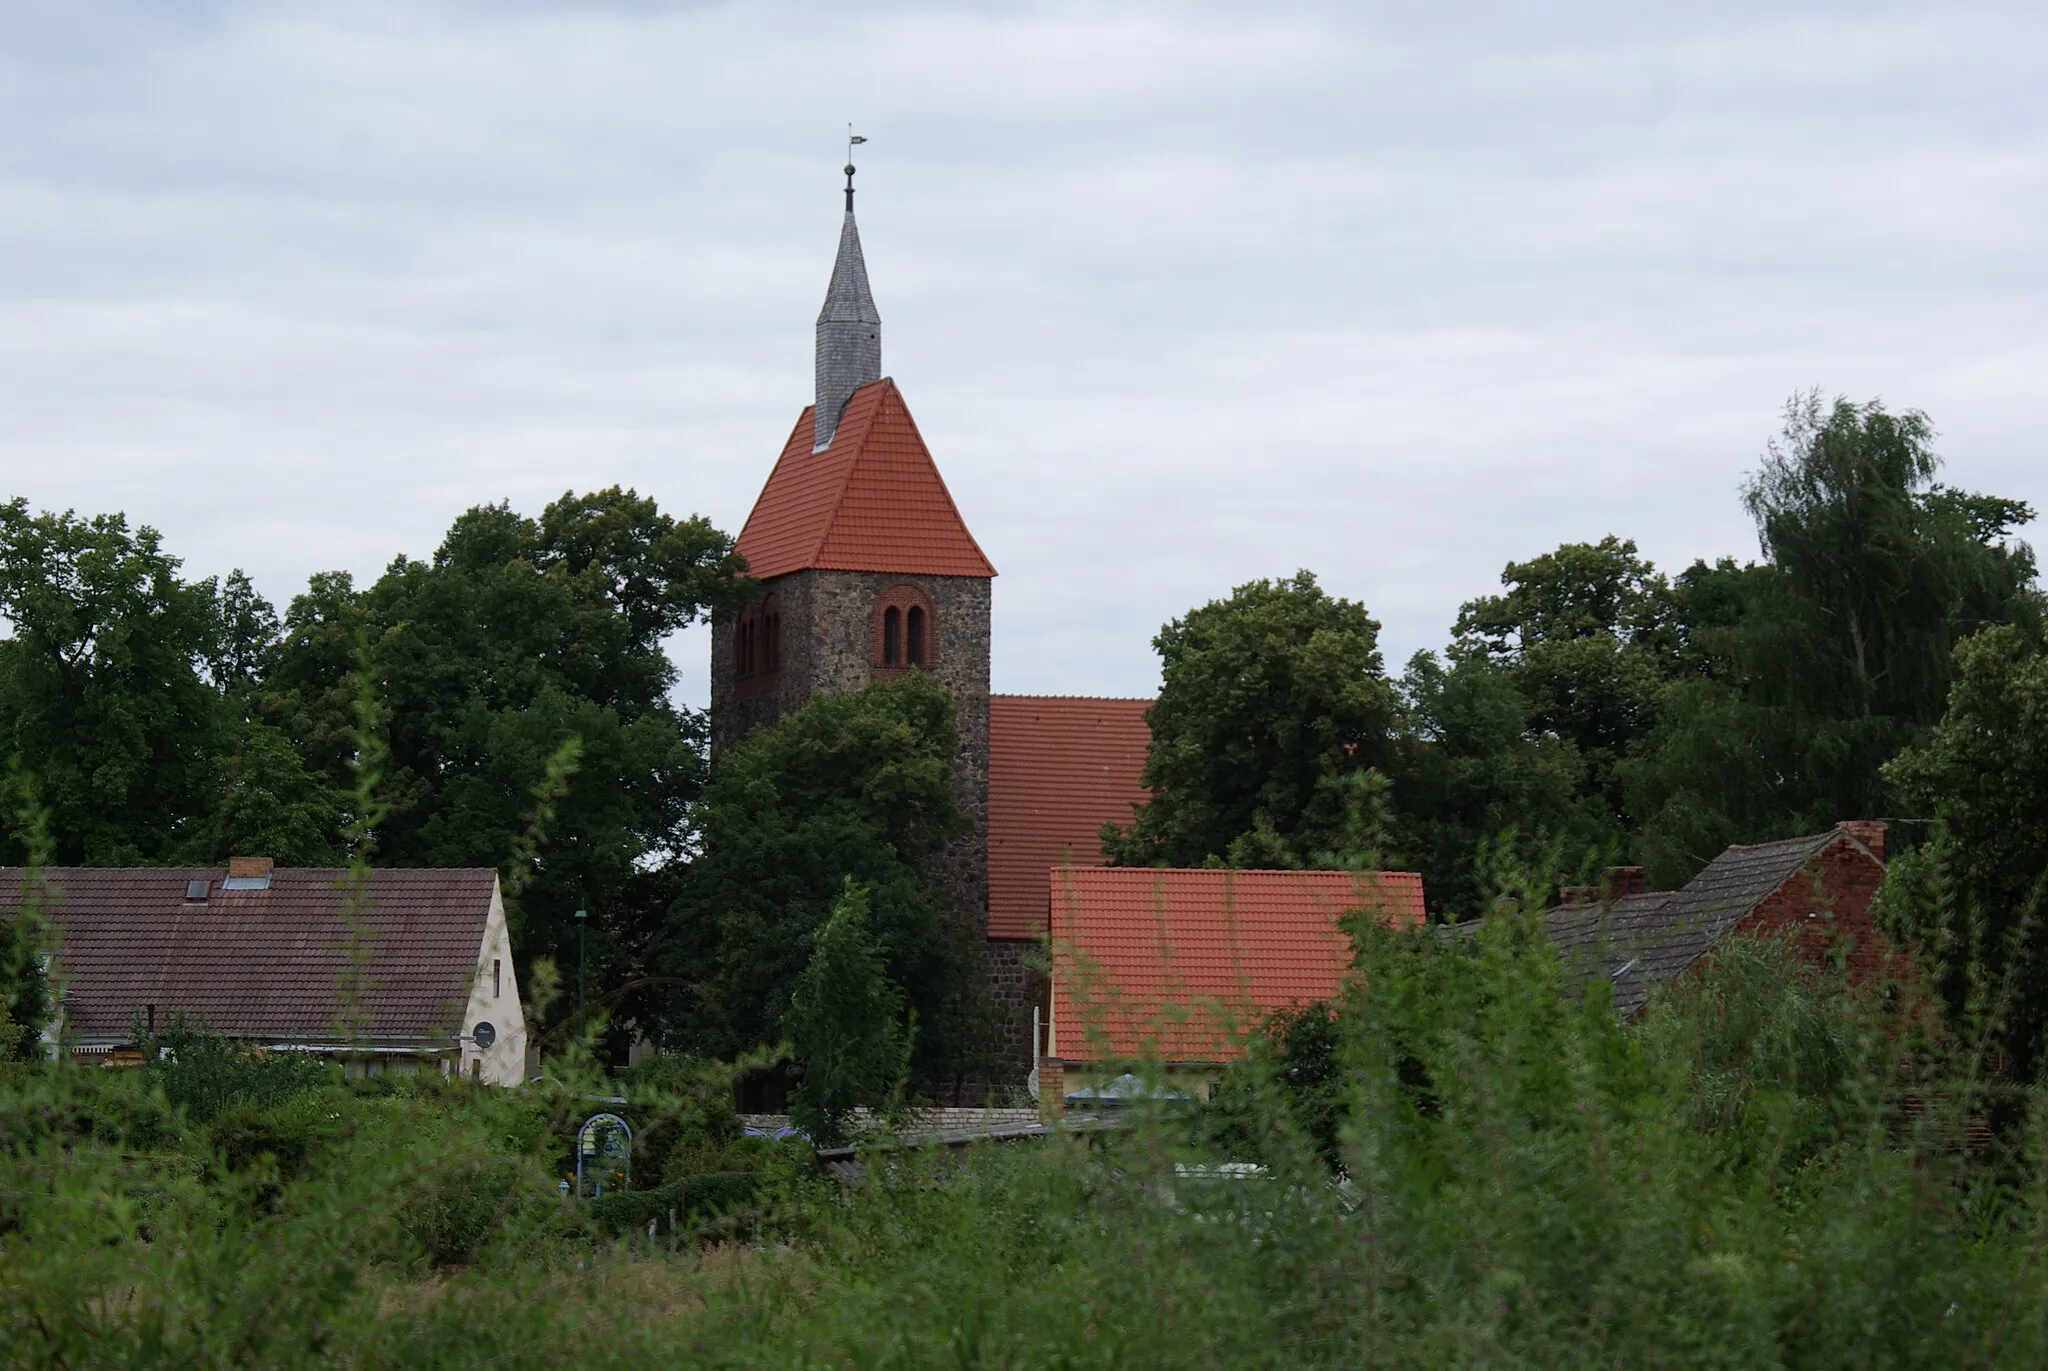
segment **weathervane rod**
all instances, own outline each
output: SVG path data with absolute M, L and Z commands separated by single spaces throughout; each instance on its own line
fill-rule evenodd
M 852 213 L 854 192 L 853 179 L 856 169 L 852 161 L 852 148 L 869 140 L 864 136 L 855 134 L 851 122 L 847 126 L 847 160 L 843 171 L 846 177 L 845 198 L 846 213 Z

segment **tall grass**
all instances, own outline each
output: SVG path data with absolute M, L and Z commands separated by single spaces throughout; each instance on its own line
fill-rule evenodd
M 320 1081 L 267 1104 L 216 1079 L 202 1094 L 239 1101 L 206 1120 L 161 1079 L 51 1064 L 0 1094 L 0 1340 L 12 1365 L 1187 1367 L 2037 1366 L 2048 1360 L 2040 1117 L 2028 1094 L 2015 1129 L 1987 1138 L 1964 1070 L 1910 999 L 1787 964 L 1779 947 L 1735 942 L 1630 1025 L 1568 977 L 1529 918 L 1502 913 L 1469 940 L 1361 926 L 1357 975 L 1319 1025 L 1258 1039 L 1215 1105 L 1139 1104 L 1121 1130 L 966 1151 L 874 1153 L 862 1182 L 843 1188 L 796 1152 L 733 1138 L 718 1067 L 667 1068 L 627 1087 L 639 1117 L 667 1120 L 664 1185 L 749 1167 L 750 1185 L 675 1218 L 660 1208 L 609 1228 L 599 1208 L 555 1194 L 566 1137 L 599 1081 L 559 1062 L 564 1087 L 505 1093 L 457 1084 Z M 235 1147 L 258 1120 L 286 1145 Z M 1218 1173 L 1214 1163 L 1249 1159 L 1262 1174 Z

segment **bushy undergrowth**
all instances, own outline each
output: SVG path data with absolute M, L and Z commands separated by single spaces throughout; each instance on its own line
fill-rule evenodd
M 1990 1129 L 1964 1054 L 1907 995 L 1844 985 L 1825 971 L 1791 970 L 1772 945 L 1732 943 L 1634 1024 L 1618 1023 L 1601 988 L 1580 994 L 1525 919 L 1503 915 L 1469 940 L 1361 929 L 1358 977 L 1337 1002 L 1263 1034 L 1211 1105 L 1139 1104 L 1119 1130 L 962 1152 L 875 1152 L 860 1183 L 845 1189 L 792 1148 L 734 1139 L 714 1065 L 671 1063 L 625 1087 L 667 1163 L 659 1185 L 579 1203 L 553 1189 L 585 1088 L 494 1093 L 422 1080 L 373 1092 L 324 1080 L 260 1107 L 245 1099 L 203 1123 L 145 1074 L 51 1068 L 0 1094 L 7 1171 L 0 1207 L 0 1336 L 14 1365 L 45 1365 L 1261 1367 L 1342 1366 L 2032 1367 L 2048 1359 L 2042 1138 L 2030 1096 L 2009 1128 Z M 1260 1175 L 1217 1168 L 1257 1160 Z

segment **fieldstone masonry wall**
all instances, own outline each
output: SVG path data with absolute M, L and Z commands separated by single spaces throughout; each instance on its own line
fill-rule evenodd
M 1039 965 L 1039 944 L 1014 941 L 987 941 L 985 945 L 988 991 L 1000 1015 L 1000 1031 L 995 1047 L 996 1063 L 995 1084 L 1006 1088 L 1023 1082 L 1028 1076 L 1040 1046 L 1032 1038 L 1033 1010 L 1045 1003 L 1046 982 Z
M 968 820 L 968 832 L 934 857 L 930 873 L 946 892 L 955 918 L 979 938 L 987 927 L 987 859 L 991 581 L 981 577 L 920 576 L 812 569 L 792 573 L 763 584 L 779 594 L 782 635 L 779 676 L 765 688 L 757 679 L 744 694 L 733 677 L 736 659 L 731 615 L 714 620 L 712 659 L 712 742 L 714 754 L 737 743 L 749 730 L 801 708 L 817 695 L 858 690 L 908 669 L 878 667 L 874 645 L 876 601 L 884 592 L 908 582 L 922 590 L 932 606 L 930 673 L 951 693 L 956 705 L 955 801 Z M 1002 1015 L 995 1080 L 963 1088 L 957 1093 L 978 1095 L 1022 1087 L 1035 1055 L 1030 1040 L 1031 1007 L 1039 1002 L 1043 987 L 1024 962 L 1030 944 L 984 941 L 989 990 Z

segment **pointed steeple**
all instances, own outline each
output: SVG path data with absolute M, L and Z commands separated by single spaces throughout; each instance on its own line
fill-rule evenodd
M 816 327 L 816 397 L 814 451 L 829 445 L 850 395 L 860 387 L 880 379 L 879 318 L 868 283 L 853 206 L 853 165 L 846 165 L 846 207 L 834 271 Z

